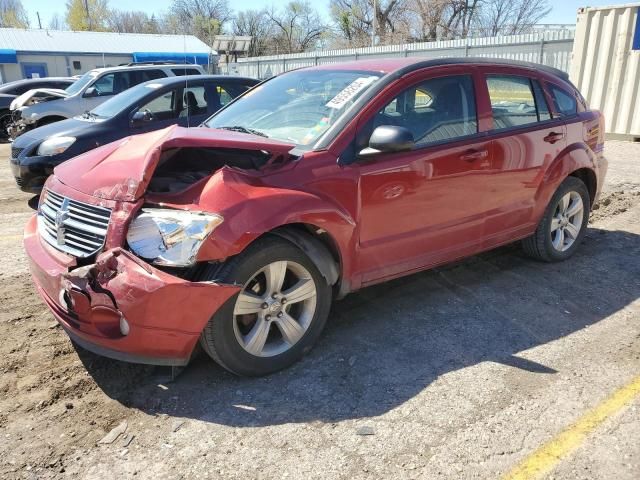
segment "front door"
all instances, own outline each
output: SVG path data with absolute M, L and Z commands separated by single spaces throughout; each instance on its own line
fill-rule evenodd
M 138 112 L 143 112 L 147 114 L 147 119 L 144 123 L 139 124 L 132 130 L 132 134 L 136 134 L 145 132 L 158 130 L 177 123 L 181 108 L 180 95 L 182 91 L 182 87 L 177 87 L 170 90 L 158 92 L 152 99 L 148 99 L 143 105 L 130 114 L 132 116 Z
M 365 162 L 359 161 L 356 165 L 359 170 L 361 206 L 359 240 L 360 244 L 359 265 L 363 284 L 372 283 L 473 253 L 480 243 L 485 211 L 485 175 L 491 164 L 490 151 L 491 143 L 479 133 L 472 75 L 451 75 L 423 79 L 402 92 L 377 114 L 368 128 L 384 125 L 401 126 L 411 130 L 417 147 L 409 152 L 380 154 Z

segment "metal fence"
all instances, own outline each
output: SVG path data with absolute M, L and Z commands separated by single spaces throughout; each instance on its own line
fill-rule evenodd
M 256 78 L 267 78 L 283 72 L 303 67 L 354 60 L 377 58 L 402 57 L 440 58 L 445 57 L 491 57 L 534 62 L 554 67 L 569 72 L 574 35 L 573 30 L 554 30 L 528 34 L 416 43 L 352 49 L 326 50 L 294 54 L 245 58 L 234 63 L 220 64 L 220 70 L 225 74 L 249 76 Z

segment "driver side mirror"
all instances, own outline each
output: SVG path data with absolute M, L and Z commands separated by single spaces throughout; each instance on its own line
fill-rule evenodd
M 152 120 L 152 116 L 151 112 L 147 111 L 138 111 L 133 114 L 130 123 L 131 127 L 135 128 L 140 127 Z
M 384 125 L 376 128 L 373 132 L 369 140 L 369 146 L 365 148 L 358 153 L 358 157 L 368 157 L 382 153 L 389 153 L 407 151 L 413 150 L 415 143 L 413 135 L 407 128 L 399 126 L 388 125 Z
M 91 97 L 95 97 L 99 96 L 99 92 L 98 91 L 95 87 L 91 86 L 86 89 L 83 96 L 87 98 Z

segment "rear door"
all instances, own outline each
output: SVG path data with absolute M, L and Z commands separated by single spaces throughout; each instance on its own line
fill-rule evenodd
M 483 67 L 486 104 L 481 106 L 493 121 L 489 133 L 492 143 L 492 158 L 491 173 L 488 177 L 487 214 L 484 234 L 486 247 L 497 245 L 528 233 L 533 229 L 535 220 L 533 216 L 537 191 L 547 168 L 566 146 L 566 129 L 561 119 L 553 118 L 539 79 L 533 72 L 529 75 L 502 67 Z
M 425 73 L 386 104 L 362 130 L 367 139 L 374 128 L 381 125 L 394 125 L 409 128 L 416 142 L 416 148 L 409 152 L 378 154 L 370 160 L 360 160 L 355 164 L 359 170 L 361 206 L 359 239 L 360 243 L 359 267 L 364 285 L 474 252 L 480 243 L 485 209 L 485 175 L 490 167 L 490 144 L 479 131 L 476 112 L 474 78 L 467 68 L 460 73 L 435 76 Z

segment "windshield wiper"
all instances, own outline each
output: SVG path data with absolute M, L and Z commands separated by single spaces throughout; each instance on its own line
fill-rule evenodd
M 261 136 L 266 138 L 270 137 L 266 134 L 260 131 L 253 129 L 248 128 L 241 126 L 224 126 L 220 127 L 213 127 L 216 128 L 233 131 L 250 134 Z

